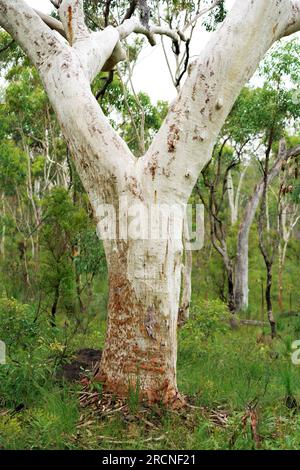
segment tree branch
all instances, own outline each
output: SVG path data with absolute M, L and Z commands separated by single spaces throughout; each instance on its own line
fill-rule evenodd
M 33 9 L 23 0 L 16 0 L 12 2 L 8 0 L 0 0 L 0 26 L 4 28 L 23 49 L 27 54 L 33 63 L 39 68 L 43 65 L 43 63 L 61 47 L 61 44 L 56 36 Z
M 191 20 L 185 25 L 183 31 L 185 31 L 203 16 L 207 13 L 209 12 L 221 3 L 222 0 L 215 0 L 211 6 L 207 7 L 202 10 Z
M 130 3 L 128 10 L 126 12 L 123 20 L 122 23 L 126 20 L 131 18 L 135 12 L 136 9 L 138 4 L 138 0 L 131 0 Z
M 288 20 L 285 28 L 283 32 L 282 36 L 288 36 L 300 30 L 300 1 L 298 0 L 290 0 L 290 7 L 287 12 L 288 16 Z
M 220 29 L 212 35 L 208 44 L 195 61 L 189 66 L 187 79 L 178 97 L 171 107 L 164 123 L 154 139 L 147 153 L 138 163 L 143 178 L 148 179 L 152 177 L 148 170 L 157 161 L 157 169 L 154 180 L 154 189 L 157 193 L 158 200 L 169 201 L 171 196 L 180 202 L 187 200 L 205 163 L 210 159 L 216 139 L 241 89 L 254 73 L 259 63 L 274 42 L 280 38 L 287 30 L 287 24 L 291 21 L 292 3 L 288 0 L 263 2 L 259 0 L 237 0 Z
M 164 35 L 170 37 L 173 41 L 178 42 L 182 39 L 182 40 L 187 41 L 183 33 L 176 31 L 166 27 L 155 26 L 151 26 L 150 28 L 145 27 L 137 18 L 131 18 L 131 19 L 124 21 L 124 23 L 117 28 L 120 35 L 120 39 L 124 39 L 132 33 L 142 34 L 146 36 L 149 42 L 152 46 L 156 45 L 155 35 Z
M 66 40 L 67 36 L 62 23 L 58 20 L 40 11 L 35 9 L 35 13 L 39 15 L 39 16 L 47 26 L 51 29 L 56 31 L 60 34 L 61 34 Z
M 77 41 L 88 38 L 90 36 L 90 32 L 87 27 L 85 23 L 83 5 L 83 0 L 62 0 L 59 6 L 58 10 L 61 21 L 68 40 L 71 46 Z

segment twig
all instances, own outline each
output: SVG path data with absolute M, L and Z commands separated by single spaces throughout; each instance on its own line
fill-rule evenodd
M 118 440 L 111 438 L 106 438 L 108 437 L 101 435 L 103 436 L 99 436 L 99 439 L 103 440 L 110 443 L 119 444 L 132 444 L 136 442 L 137 441 L 129 440 Z M 163 435 L 156 438 L 154 437 L 152 437 L 139 441 L 143 443 L 154 441 L 157 442 L 165 439 L 167 435 Z
M 213 9 L 220 4 L 222 0 L 215 0 L 213 4 L 209 7 L 205 8 L 201 11 L 190 21 L 184 26 L 183 31 L 183 32 L 191 26 L 201 17 Z

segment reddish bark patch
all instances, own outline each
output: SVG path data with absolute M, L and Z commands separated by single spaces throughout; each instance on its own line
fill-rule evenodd
M 173 123 L 170 127 L 170 131 L 168 137 L 168 150 L 170 153 L 174 153 L 176 149 L 177 143 L 179 142 L 180 138 L 180 133 L 178 127 L 174 124 Z
M 128 248 L 125 242 L 119 242 L 117 250 L 113 251 L 109 258 L 110 273 L 109 278 L 110 290 L 108 308 L 108 323 L 106 341 L 99 372 L 94 379 L 103 383 L 103 389 L 118 396 L 126 398 L 131 390 L 137 391 L 141 400 L 145 399 L 152 403 L 163 402 L 172 406 L 177 400 L 178 394 L 176 384 L 176 372 L 174 368 L 174 344 L 167 321 L 162 321 L 160 314 L 159 299 L 150 306 L 140 302 L 128 277 Z M 147 260 L 147 255 L 145 251 L 145 264 Z
M 273 30 L 273 35 L 275 35 L 278 28 L 278 23 L 276 23 L 273 27 L 272 32 Z
M 155 328 L 156 324 L 155 313 L 155 309 L 151 306 L 152 307 L 148 307 L 146 316 L 144 324 L 148 335 L 153 339 L 155 339 Z
M 194 129 L 193 141 L 196 141 L 203 142 L 204 140 L 203 136 L 201 134 L 201 129 L 196 125 Z
M 152 178 L 153 182 L 154 181 L 158 167 L 158 157 L 159 153 L 157 151 L 155 154 L 151 156 L 150 160 L 147 166 L 147 171 L 151 174 Z
M 128 188 L 131 193 L 140 200 L 143 201 L 144 199 L 141 188 L 140 189 L 139 184 L 136 178 L 131 176 L 128 179 Z
M 73 43 L 73 29 L 72 25 L 73 15 L 72 8 L 70 5 L 68 8 L 68 34 L 70 45 L 74 44 Z

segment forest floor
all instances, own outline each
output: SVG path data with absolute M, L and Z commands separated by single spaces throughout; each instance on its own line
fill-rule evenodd
M 258 327 L 244 326 L 236 330 L 226 328 L 216 333 L 211 339 L 203 340 L 192 334 L 188 339 L 179 337 L 178 374 L 179 389 L 187 398 L 187 406 L 180 410 L 172 411 L 158 405 L 150 407 L 137 401 L 134 393 L 124 402 L 102 393 L 100 385 L 87 386 L 91 378 L 75 382 L 78 370 L 90 367 L 100 354 L 99 345 L 104 337 L 105 323 L 101 323 L 101 333 L 78 335 L 72 342 L 73 351 L 82 352 L 71 355 L 63 373 L 57 374 L 44 385 L 27 391 L 30 398 L 26 404 L 14 402 L 14 406 L 0 405 L 0 448 L 9 449 L 254 449 L 300 449 L 300 369 L 291 362 L 291 343 L 300 337 L 300 318 L 280 319 L 278 326 L 279 337 L 272 342 Z M 68 379 L 64 380 L 62 375 L 70 373 Z

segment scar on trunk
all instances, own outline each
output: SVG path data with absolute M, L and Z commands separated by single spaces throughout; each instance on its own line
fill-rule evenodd
M 72 8 L 70 5 L 68 8 L 68 32 L 69 40 L 71 47 L 73 44 L 73 36 L 72 19 L 73 17 Z
M 148 163 L 147 172 L 148 170 L 152 177 L 153 182 L 154 181 L 156 174 L 156 172 L 158 168 L 158 152 L 156 152 L 151 158 L 150 162 Z
M 170 127 L 170 131 L 168 137 L 168 151 L 171 153 L 175 152 L 176 148 L 176 145 L 180 138 L 180 135 L 179 130 L 174 123 Z
M 154 329 L 156 325 L 155 314 L 154 308 L 151 306 L 149 307 L 148 307 L 146 316 L 144 324 L 149 337 L 150 337 L 153 339 L 155 339 L 155 334 Z

